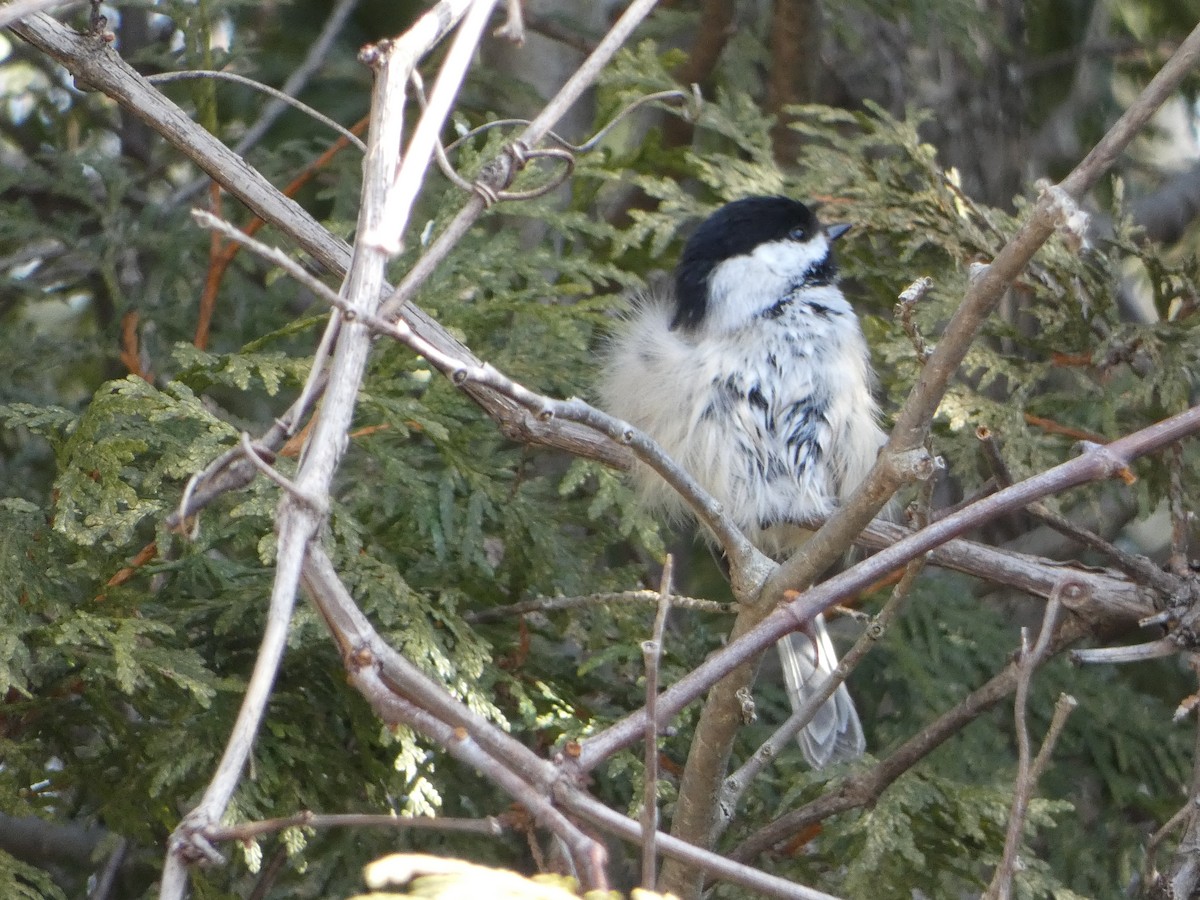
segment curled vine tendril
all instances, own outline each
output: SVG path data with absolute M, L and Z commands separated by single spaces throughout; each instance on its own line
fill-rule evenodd
M 477 193 L 488 207 L 500 202 L 529 200 L 549 193 L 561 186 L 573 174 L 577 156 L 591 151 L 622 121 L 633 112 L 651 103 L 669 103 L 685 107 L 685 117 L 694 121 L 702 101 L 697 86 L 690 93 L 679 90 L 662 91 L 640 97 L 620 110 L 600 129 L 582 144 L 574 144 L 552 131 L 547 133 L 547 139 L 557 146 L 533 149 L 519 139 L 504 145 L 504 157 L 485 166 L 474 181 L 468 180 L 455 169 L 448 156 L 472 139 L 496 128 L 520 128 L 530 124 L 530 120 L 518 118 L 497 119 L 471 129 L 447 146 L 435 143 L 435 158 L 444 176 L 465 192 Z M 506 189 L 517 173 L 536 160 L 550 160 L 563 164 L 546 182 L 525 190 L 511 191 Z M 414 71 L 412 78 L 417 97 L 423 109 L 425 104 L 423 85 L 419 75 Z

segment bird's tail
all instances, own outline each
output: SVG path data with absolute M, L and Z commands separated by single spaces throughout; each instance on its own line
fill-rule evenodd
M 843 683 L 816 711 L 811 720 L 798 735 L 798 741 L 806 759 L 816 769 L 831 763 L 856 758 L 865 751 L 865 740 L 857 711 L 846 687 Z M 818 615 L 807 630 L 788 635 L 777 643 L 788 694 L 793 710 L 798 709 L 837 665 L 837 657 L 823 617 Z

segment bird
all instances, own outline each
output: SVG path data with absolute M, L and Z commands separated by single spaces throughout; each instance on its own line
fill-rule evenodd
M 636 296 L 631 310 L 613 329 L 604 347 L 597 387 L 600 408 L 648 434 L 724 508 L 756 548 L 779 561 L 791 555 L 812 533 L 801 524 L 832 512 L 868 474 L 886 437 L 880 426 L 871 356 L 857 316 L 841 290 L 833 243 L 851 228 L 845 224 L 822 225 L 810 206 L 786 196 L 749 196 L 722 205 L 696 227 L 682 249 L 671 285 Z M 866 748 L 862 725 L 848 689 L 842 683 L 797 737 L 805 758 L 815 769 L 860 756 Z M 817 616 L 805 630 L 785 636 L 778 644 L 786 691 L 796 709 L 838 662 L 823 616 Z M 690 514 L 677 493 L 645 465 L 636 464 L 633 479 L 643 502 L 668 520 L 686 520 Z

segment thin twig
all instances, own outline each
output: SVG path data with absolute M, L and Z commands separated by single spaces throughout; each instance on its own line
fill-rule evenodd
M 719 807 L 722 812 L 720 820 L 722 831 L 732 821 L 732 817 L 747 789 L 770 762 L 776 759 L 810 721 L 820 707 L 884 636 L 895 620 L 911 593 L 924 566 L 924 558 L 909 563 L 901 579 L 893 589 L 888 599 L 847 653 L 841 657 L 835 670 L 828 675 L 821 685 L 746 761 L 723 782 Z
M 314 42 L 309 46 L 304 59 L 289 75 L 280 89 L 281 93 L 287 97 L 296 97 L 320 68 L 347 20 L 358 4 L 359 0 L 338 0 L 331 11 Z M 264 108 L 259 117 L 246 131 L 234 148 L 234 152 L 243 155 L 256 144 L 286 109 L 286 101 L 276 98 Z
M 654 590 L 631 590 L 570 597 L 539 598 L 503 606 L 467 612 L 462 618 L 470 624 L 478 624 L 508 619 L 533 613 L 548 613 L 584 607 L 620 603 L 641 603 L 658 604 L 661 594 Z M 731 604 L 699 598 L 673 595 L 671 599 L 673 607 L 726 615 L 732 614 L 735 610 Z
M 1083 664 L 1115 664 L 1141 662 L 1172 656 L 1180 653 L 1180 645 L 1169 636 L 1153 641 L 1134 645 L 1105 648 L 1092 648 L 1078 649 L 1071 652 L 1071 661 Z
M 199 804 L 183 818 L 170 837 L 160 888 L 160 900 L 182 900 L 186 893 L 186 865 L 203 858 L 223 862 L 222 857 L 201 833 L 204 827 L 219 819 L 235 790 L 271 694 L 271 689 L 283 655 L 295 600 L 295 591 L 274 589 L 272 593 L 258 653 L 238 714 L 221 758 Z M 298 575 L 303 546 L 296 546 L 286 553 L 281 550 L 277 563 L 277 585 L 286 578 L 287 570 L 294 570 Z
M 315 109 L 284 92 L 256 80 L 231 72 L 220 70 L 180 70 L 145 76 L 152 85 L 190 79 L 203 79 L 224 80 L 246 86 L 275 98 L 277 102 L 285 106 L 289 105 L 338 133 L 362 152 L 366 152 L 366 146 L 362 140 L 339 123 Z
M 1072 696 L 1061 692 L 1056 702 L 1051 722 L 1041 747 L 1033 762 L 1031 774 L 1031 779 L 1034 784 L 1039 781 L 1045 770 L 1068 717 L 1078 705 L 1078 701 Z
M 505 829 L 498 817 L 470 818 L 389 815 L 385 814 L 324 814 L 304 811 L 290 816 L 246 822 L 230 825 L 214 824 L 205 829 L 205 836 L 212 841 L 244 841 L 296 827 L 317 829 L 330 828 L 355 828 L 366 827 L 399 830 L 422 830 L 466 833 L 496 837 L 503 836 Z
M 105 864 L 96 878 L 96 882 L 88 894 L 88 900 L 108 900 L 113 895 L 119 872 L 127 857 L 129 848 L 129 841 L 123 837 L 118 839 L 117 843 L 105 860 Z
M 667 554 L 661 578 L 657 611 L 650 640 L 641 643 L 645 672 L 645 705 L 648 713 L 646 726 L 643 785 L 643 807 L 641 819 L 643 840 L 641 885 L 645 890 L 654 891 L 656 880 L 656 837 L 658 830 L 657 788 L 658 784 L 658 736 L 660 728 L 656 711 L 659 680 L 659 667 L 666 622 L 672 602 L 673 556 Z
M 899 295 L 894 313 L 912 344 L 918 364 L 923 366 L 932 353 L 913 318 L 916 306 L 933 286 L 933 279 L 926 276 L 917 279 Z
M 191 211 L 193 218 L 203 226 L 218 231 L 228 239 L 245 247 L 264 259 L 281 268 L 290 276 L 332 306 L 344 312 L 347 307 L 346 302 L 337 291 L 315 276 L 298 261 L 281 250 L 256 239 L 225 220 L 203 209 L 196 208 Z
M 524 807 L 538 823 L 549 830 L 568 847 L 572 860 L 589 890 L 608 890 L 604 868 L 605 853 L 602 845 L 588 836 L 560 812 L 534 785 L 500 763 L 475 742 L 467 729 L 451 727 L 396 693 L 383 681 L 370 653 L 364 652 L 357 655 L 349 669 L 350 680 L 385 721 L 409 726 L 433 739 L 453 757 L 483 773 Z
M 1172 525 L 1171 538 L 1171 548 L 1168 563 L 1171 572 L 1177 576 L 1182 578 L 1191 576 L 1189 554 L 1191 514 L 1183 482 L 1183 473 L 1184 469 L 1182 447 L 1176 446 L 1167 456 L 1170 477 L 1168 497 Z
M 378 248 L 394 256 L 400 252 L 412 207 L 420 190 L 440 134 L 497 0 L 473 0 L 439 70 L 427 105 L 419 119 L 399 166 L 388 186 L 378 222 L 369 226 L 359 239 L 368 248 Z M 402 59 L 407 83 L 415 69 L 417 57 Z M 390 48 L 384 54 L 391 57 L 400 47 Z
M 462 703 L 451 697 L 443 684 L 432 679 L 386 643 L 357 606 L 337 574 L 331 561 L 320 545 L 313 544 L 305 563 L 305 585 L 350 669 L 370 662 L 378 666 L 387 688 L 412 701 L 436 719 L 470 736 L 489 756 L 520 776 L 524 781 L 556 799 L 566 809 L 640 846 L 641 825 L 637 822 L 611 810 L 582 791 L 575 783 L 562 778 L 560 767 L 542 757 Z M 768 896 L 809 900 L 829 900 L 828 895 L 791 883 L 662 834 L 656 839 L 659 854 L 679 859 L 714 877 Z
M 266 900 L 279 876 L 282 872 L 289 856 L 288 847 L 281 842 L 268 862 L 261 870 L 252 891 L 248 894 L 246 900 Z
M 1125 551 L 1091 531 L 1079 526 L 1041 502 L 1030 503 L 1026 509 L 1035 518 L 1062 534 L 1106 556 L 1119 568 L 1137 580 L 1153 588 L 1162 596 L 1171 596 L 1181 591 L 1178 579 L 1165 572 L 1145 558 Z M 1002 488 L 1010 486 L 1014 481 L 1001 453 L 994 433 L 986 426 L 976 427 L 976 435 L 997 485 Z
M 524 16 L 528 30 L 542 35 L 551 40 L 556 41 L 585 55 L 592 53 L 596 47 L 596 41 L 594 37 L 583 35 L 565 26 L 554 15 L 543 15 L 531 10 L 526 10 Z
M 264 451 L 259 448 L 254 447 L 247 432 L 241 432 L 240 447 L 243 453 L 261 473 L 297 500 L 312 506 L 323 514 L 326 510 L 326 504 L 322 498 L 305 494 L 300 487 L 266 462 L 262 457 Z
M 1161 896 L 1185 898 L 1193 896 L 1200 881 L 1200 816 L 1194 813 L 1186 818 L 1186 826 L 1177 846 L 1167 874 L 1158 879 L 1163 889 Z M 1192 783 L 1189 788 L 1188 803 L 1194 810 L 1200 810 L 1200 720 L 1198 718 L 1194 742 Z M 1194 656 L 1189 659 L 1194 674 L 1200 675 L 1200 660 Z
M 1189 798 L 1187 802 L 1168 819 L 1150 838 L 1147 842 L 1142 873 L 1143 885 L 1148 887 L 1157 883 L 1160 876 L 1156 862 L 1157 851 L 1161 844 L 1170 834 L 1188 821 L 1197 811 L 1197 805 L 1193 799 Z
M 661 834 L 656 838 L 660 854 L 676 859 L 699 872 L 751 891 L 757 895 L 779 898 L 783 900 L 839 900 L 834 896 L 763 872 L 755 868 L 708 851 L 670 835 Z M 563 806 L 581 819 L 626 841 L 640 845 L 642 841 L 640 824 L 618 813 L 591 797 L 560 782 L 556 787 L 556 795 Z
M 506 0 L 506 18 L 503 24 L 493 31 L 493 36 L 507 40 L 519 46 L 523 45 L 525 41 L 525 26 L 522 7 L 523 0 Z
M 660 695 L 659 704 L 665 715 L 673 715 L 708 690 L 725 675 L 754 658 L 779 639 L 812 619 L 816 614 L 862 590 L 921 555 L 972 528 L 1045 497 L 1091 481 L 1117 476 L 1136 458 L 1158 451 L 1200 430 L 1200 406 L 1133 433 L 1099 450 L 1093 450 L 990 496 L 915 533 L 804 592 L 799 598 L 771 613 L 751 630 L 735 638 Z M 638 740 L 644 729 L 644 712 L 638 710 L 586 741 L 578 761 L 585 770 Z
M 10 0 L 0 7 L 0 29 L 36 13 L 59 8 L 65 8 L 81 4 L 81 0 Z
M 1005 668 L 906 741 L 886 758 L 867 771 L 854 773 L 829 786 L 822 795 L 799 809 L 787 813 L 760 829 L 736 847 L 730 854 L 733 859 L 748 861 L 782 842 L 838 813 L 873 806 L 890 785 L 970 723 L 1014 692 L 1019 673 L 1019 662 L 1013 659 Z M 1074 616 L 1066 619 L 1057 631 L 1047 656 L 1051 656 L 1093 631 L 1088 624 Z
M 984 896 L 988 900 L 1008 900 L 1012 895 L 1012 885 L 1029 805 L 1036 782 L 1062 727 L 1061 722 L 1056 729 L 1053 724 L 1035 761 L 1032 757 L 1027 718 L 1028 696 L 1034 672 L 1046 657 L 1057 622 L 1063 592 L 1070 589 L 1071 582 L 1064 582 L 1047 603 L 1040 632 L 1032 650 L 1028 644 L 1027 628 L 1021 629 L 1021 649 L 1018 659 L 1018 677 L 1014 700 L 1014 713 L 1018 750 L 1018 771 L 1002 859 Z M 1056 708 L 1054 721 L 1063 720 L 1077 702 L 1063 694 Z
M 501 373 L 489 364 L 468 365 L 459 358 L 443 351 L 413 330 L 405 320 L 386 321 L 378 314 L 353 308 L 347 299 L 302 270 L 300 266 L 280 251 L 262 243 L 203 211 L 192 212 L 198 220 L 279 266 L 341 312 L 343 321 L 353 321 L 405 344 L 448 375 L 457 386 L 482 385 L 522 405 L 541 420 L 559 419 L 578 422 L 629 446 L 640 459 L 654 469 L 688 501 L 699 520 L 709 528 L 730 560 L 738 562 L 737 570 L 747 577 L 763 578 L 772 566 L 749 542 L 734 521 L 712 497 L 647 435 L 627 423 L 608 415 L 578 399 L 557 400 L 531 391 Z
M 370 330 L 349 322 L 341 331 L 331 365 L 324 406 L 295 477 L 296 493 L 284 493 L 276 519 L 277 543 L 275 577 L 262 645 L 239 713 L 219 765 L 197 806 L 184 818 L 171 837 L 160 888 L 160 900 L 182 900 L 186 890 L 186 864 L 204 856 L 219 855 L 202 833 L 205 827 L 220 820 L 236 788 L 262 718 L 282 655 L 306 552 L 324 517 L 325 500 L 343 450 L 371 340 Z M 405 35 L 388 45 L 388 51 L 372 58 L 379 68 L 372 95 L 372 115 L 359 218 L 359 234 L 376 227 L 399 161 L 403 123 L 404 91 L 412 65 L 433 46 L 428 41 L 443 34 L 441 19 L 449 10 L 440 7 L 422 17 Z M 378 301 L 384 284 L 385 255 L 363 247 L 354 257 L 343 289 L 350 310 L 371 313 Z M 407 220 L 408 210 L 400 207 L 392 212 L 398 222 Z M 477 42 L 482 27 L 478 22 L 474 38 Z M 461 52 L 453 59 L 465 67 Z M 471 11 L 463 10 L 464 18 L 471 18 Z

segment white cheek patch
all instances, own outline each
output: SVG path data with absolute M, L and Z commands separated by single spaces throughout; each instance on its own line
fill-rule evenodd
M 776 241 L 759 245 L 750 256 L 758 261 L 765 267 L 784 278 L 795 277 L 814 269 L 828 258 L 830 251 L 828 240 L 823 234 L 806 242 L 785 241 Z
M 710 298 L 703 326 L 708 333 L 719 334 L 737 329 L 773 306 L 810 272 L 826 260 L 829 253 L 829 241 L 822 235 L 807 242 L 777 241 L 759 245 L 751 253 L 725 260 L 714 268 L 709 281 Z

